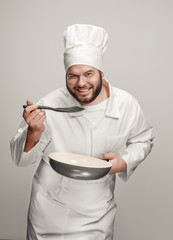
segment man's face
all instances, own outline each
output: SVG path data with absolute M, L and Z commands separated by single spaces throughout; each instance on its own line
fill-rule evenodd
M 92 102 L 96 99 L 100 92 L 102 88 L 102 73 L 97 69 L 93 67 L 85 65 L 74 65 L 69 68 L 66 75 L 66 85 L 68 90 L 73 97 L 82 105 L 90 104 Z

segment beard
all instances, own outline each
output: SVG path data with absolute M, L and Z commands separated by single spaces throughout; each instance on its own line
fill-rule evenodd
M 67 80 L 67 76 L 66 79 L 66 86 L 69 92 L 81 105 L 83 104 L 85 104 L 83 105 L 88 104 L 94 101 L 100 93 L 102 88 L 102 80 L 103 82 L 102 77 L 100 70 L 99 73 L 98 82 L 96 86 L 92 86 L 91 84 L 91 88 L 93 88 L 93 92 L 91 97 L 90 98 L 83 96 L 84 97 L 79 97 L 77 93 L 74 92 L 76 91 L 71 89 L 68 87 Z M 82 90 L 85 86 L 82 87 L 76 86 L 75 89 L 79 89 L 79 90 L 81 89 Z

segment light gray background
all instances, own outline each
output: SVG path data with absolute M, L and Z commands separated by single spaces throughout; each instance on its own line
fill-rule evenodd
M 28 98 L 35 101 L 51 91 L 64 85 L 63 48 L 62 34 L 66 27 L 75 23 L 86 23 L 101 26 L 109 32 L 109 41 L 108 50 L 105 56 L 105 75 L 113 85 L 129 92 L 139 100 L 147 117 L 155 129 L 155 146 L 149 157 L 138 168 L 126 184 L 118 179 L 116 189 L 116 198 L 118 209 L 115 226 L 115 240 L 168 240 L 173 239 L 172 225 L 173 221 L 173 200 L 172 171 L 173 165 L 172 148 L 173 99 L 172 94 L 173 64 L 173 0 L 90 0 L 86 1 L 78 0 L 51 0 L 19 1 L 0 0 L 0 46 L 1 50 L 0 57 L 1 78 L 0 83 L 1 122 L 0 126 L 1 150 L 0 173 L 0 238 L 8 238 L 25 239 L 26 221 L 32 177 L 36 169 L 37 165 L 21 168 L 15 166 L 10 158 L 9 143 L 22 119 L 22 106 Z

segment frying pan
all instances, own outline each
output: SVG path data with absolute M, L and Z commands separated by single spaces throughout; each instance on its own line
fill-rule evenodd
M 96 158 L 84 155 L 75 154 L 71 153 L 63 153 L 55 152 L 49 154 L 49 158 L 51 167 L 58 173 L 67 177 L 80 180 L 93 180 L 101 178 L 107 175 L 109 172 L 111 168 L 112 164 L 109 162 Z

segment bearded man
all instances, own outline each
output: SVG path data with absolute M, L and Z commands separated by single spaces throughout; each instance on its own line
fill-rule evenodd
M 68 27 L 64 34 L 64 43 L 65 47 L 64 60 L 66 75 L 66 87 L 54 91 L 45 96 L 36 105 L 29 99 L 23 114 L 24 119 L 14 137 L 11 141 L 11 152 L 13 160 L 17 166 L 26 166 L 32 164 L 36 161 L 41 161 L 34 176 L 33 180 L 29 211 L 28 216 L 27 239 L 30 240 L 54 239 L 79 240 L 113 240 L 113 234 L 114 222 L 116 211 L 116 205 L 114 199 L 114 192 L 116 175 L 126 181 L 131 175 L 139 164 L 145 159 L 152 149 L 152 128 L 146 119 L 137 100 L 128 93 L 120 89 L 114 87 L 104 78 L 103 63 L 103 56 L 107 47 L 108 34 L 103 28 L 91 25 L 80 24 L 76 24 Z M 96 180 L 80 180 L 66 177 L 54 171 L 50 165 L 49 160 L 49 154 L 53 152 L 74 153 L 104 159 L 108 159 L 112 166 L 110 172 L 106 176 Z M 69 113 L 58 113 L 47 110 L 45 111 L 38 109 L 38 104 L 53 107 L 64 107 L 79 106 L 84 108 L 84 111 Z

